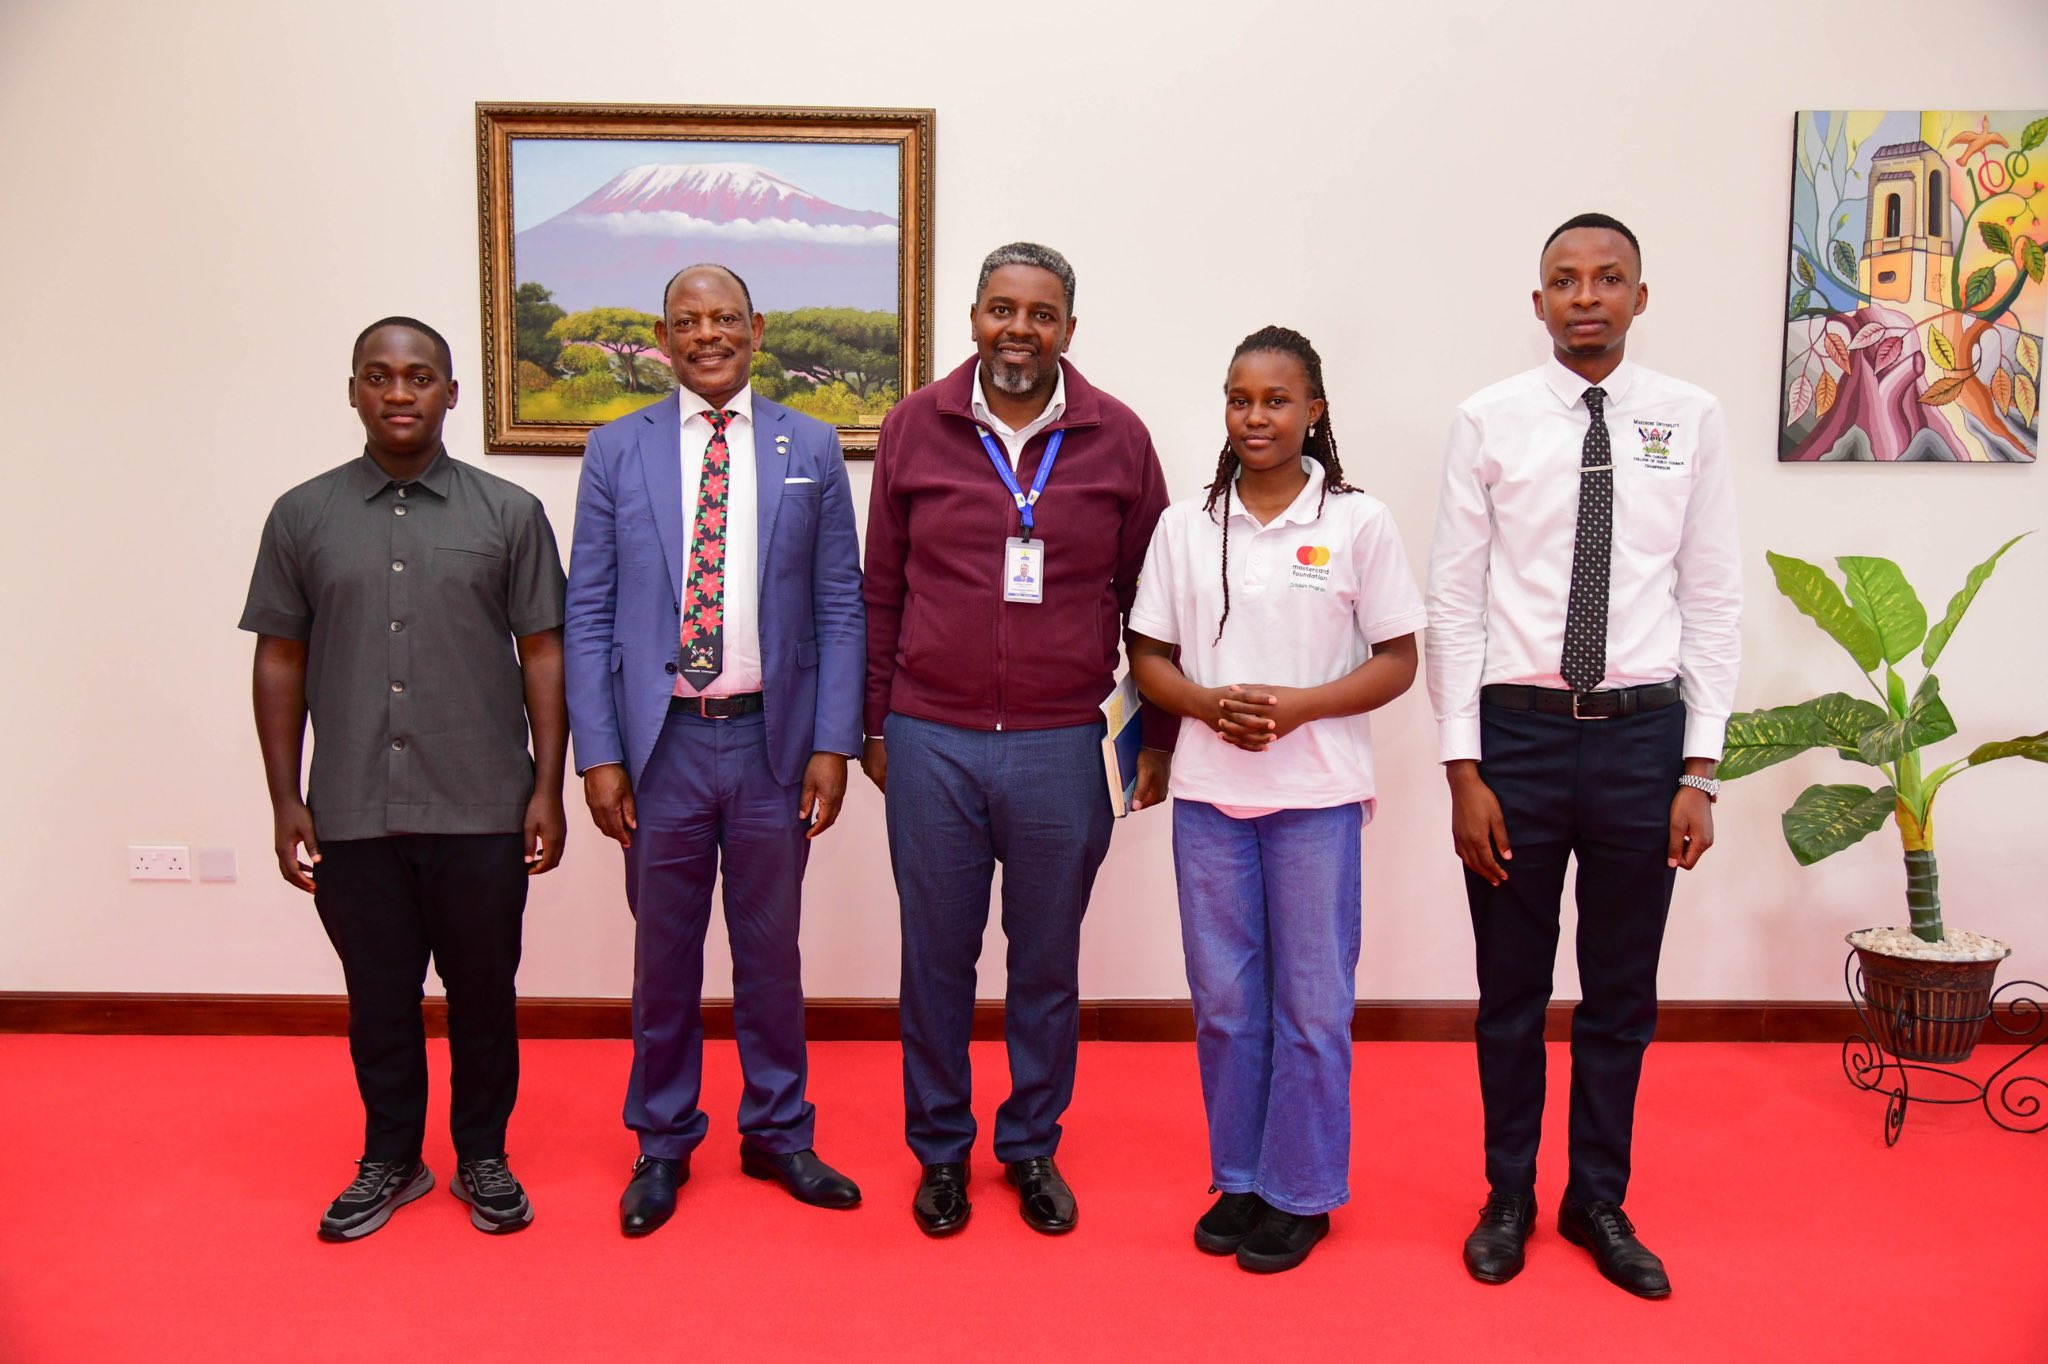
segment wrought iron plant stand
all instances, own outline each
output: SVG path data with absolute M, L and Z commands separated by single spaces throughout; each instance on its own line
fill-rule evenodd
M 1847 1080 L 1858 1089 L 1887 1095 L 1884 1128 L 1887 1147 L 1898 1142 L 1908 1104 L 1981 1105 L 1993 1123 L 2015 1133 L 2040 1133 L 2048 1128 L 2048 1078 L 2026 1065 L 2048 1040 L 2048 987 L 2030 980 L 2011 980 L 1991 994 L 1987 1011 L 1974 1018 L 1924 1018 L 1912 1013 L 1910 1002 L 1903 998 L 1888 1009 L 1868 998 L 1857 952 L 1850 951 L 1844 965 L 1845 988 L 1861 1029 L 1843 1042 L 1842 1061 Z M 1981 1081 L 1952 1065 L 1914 1058 L 1926 1053 L 1911 1041 L 1962 1023 L 1980 1025 L 1987 1020 L 1994 1030 L 1982 1039 L 2001 1046 L 2017 1045 L 2021 1048 Z M 1965 1060 L 1970 1050 L 1965 1045 L 1957 1056 L 1953 1048 L 1939 1060 Z

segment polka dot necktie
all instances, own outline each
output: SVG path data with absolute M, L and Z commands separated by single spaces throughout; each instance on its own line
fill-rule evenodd
M 1606 393 L 1598 386 L 1585 389 L 1584 397 L 1591 418 L 1583 443 L 1579 504 L 1560 674 L 1574 692 L 1592 692 L 1604 679 L 1612 531 L 1613 487 L 1611 443 L 1603 412 Z
M 723 611 L 727 511 L 729 499 L 730 462 L 726 431 L 736 413 L 728 409 L 705 413 L 713 430 L 703 461 L 692 529 L 690 565 L 683 592 L 681 633 L 681 676 L 700 692 L 722 673 Z

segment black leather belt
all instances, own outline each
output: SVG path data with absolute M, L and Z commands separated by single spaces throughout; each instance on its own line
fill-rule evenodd
M 1601 719 L 1627 716 L 1665 708 L 1681 700 L 1679 683 L 1674 679 L 1667 682 L 1583 693 L 1518 684 L 1495 684 L 1482 687 L 1480 694 L 1482 703 L 1506 709 L 1566 715 L 1579 719 Z
M 761 712 L 764 708 L 763 693 L 755 692 L 723 696 L 690 697 L 672 696 L 668 707 L 671 712 L 681 712 L 716 719 L 734 718 Z

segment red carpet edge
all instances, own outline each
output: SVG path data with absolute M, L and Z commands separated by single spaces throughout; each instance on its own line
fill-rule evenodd
M 0 1033 L 32 1033 L 275 1036 L 342 1035 L 346 1029 L 346 1000 L 332 995 L 178 994 L 66 992 L 0 992 Z M 1842 1001 L 1667 1001 L 1661 1006 L 1658 1038 L 1664 1042 L 1839 1042 L 1856 1027 L 1853 1009 Z M 1360 1000 L 1352 1027 L 1355 1041 L 1471 1041 L 1475 1004 L 1470 1001 Z M 1191 1005 L 1185 1000 L 1101 1000 L 1081 1002 L 1082 1041 L 1188 1041 L 1194 1037 Z M 623 1038 L 629 1035 L 630 1001 L 617 998 L 525 998 L 519 1004 L 520 1034 L 533 1039 Z M 898 1037 L 896 1002 L 886 998 L 814 999 L 807 1004 L 807 1033 L 815 1041 L 891 1041 Z M 1001 1001 L 982 1001 L 976 1007 L 974 1037 L 998 1040 L 1003 1028 Z M 730 1001 L 705 1001 L 707 1036 L 732 1037 Z M 1571 1001 L 1559 1001 L 1550 1007 L 1545 1035 L 1552 1041 L 1568 1040 Z M 445 1009 L 438 999 L 426 1001 L 430 1033 L 443 1036 Z

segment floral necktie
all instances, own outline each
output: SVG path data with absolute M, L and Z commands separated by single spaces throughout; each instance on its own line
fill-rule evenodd
M 706 413 L 713 431 L 704 456 L 693 523 L 690 563 L 681 606 L 681 675 L 700 692 L 722 673 L 723 603 L 727 511 L 729 499 L 730 462 L 726 431 L 737 412 L 722 410 Z

